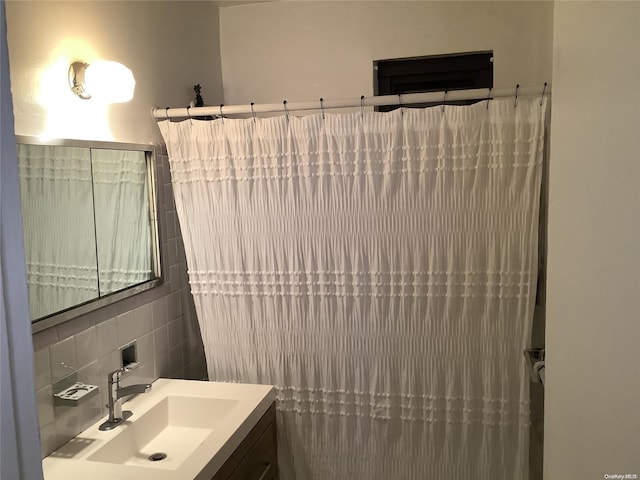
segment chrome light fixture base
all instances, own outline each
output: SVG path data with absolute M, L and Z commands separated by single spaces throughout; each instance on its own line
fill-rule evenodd
M 82 99 L 91 99 L 91 94 L 85 90 L 85 73 L 90 64 L 79 62 L 75 62 L 70 65 L 68 75 L 69 81 L 69 85 L 73 93 Z

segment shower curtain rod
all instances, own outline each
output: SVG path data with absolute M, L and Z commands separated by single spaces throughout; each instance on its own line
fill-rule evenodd
M 218 116 L 235 114 L 280 113 L 309 110 L 325 110 L 329 109 L 397 105 L 406 105 L 420 103 L 432 103 L 437 102 L 446 104 L 447 101 L 474 100 L 514 97 L 514 101 L 521 96 L 536 96 L 542 97 L 551 93 L 551 88 L 546 82 L 543 87 L 520 87 L 487 89 L 489 88 L 432 92 L 377 96 L 345 99 L 327 100 L 321 99 L 313 101 L 289 103 L 285 100 L 281 103 L 262 104 L 226 105 L 200 107 L 162 108 L 153 108 L 152 115 L 159 120 L 173 118 L 184 118 L 200 116 Z

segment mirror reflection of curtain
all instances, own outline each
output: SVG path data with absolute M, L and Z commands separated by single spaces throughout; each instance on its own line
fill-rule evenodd
M 31 318 L 37 319 L 98 297 L 98 283 L 96 261 L 96 247 L 94 237 L 90 152 L 89 148 L 33 145 L 18 145 L 20 184 Z
M 100 290 L 101 295 L 111 293 L 153 278 L 151 259 L 151 227 L 150 223 L 146 157 L 144 152 L 100 149 L 91 149 L 93 171 L 97 246 Z

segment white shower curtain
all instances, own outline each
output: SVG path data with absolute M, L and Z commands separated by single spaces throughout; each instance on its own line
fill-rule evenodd
M 528 478 L 529 382 L 522 353 L 528 342 L 534 307 L 537 270 L 537 229 L 546 101 L 519 99 L 515 110 L 512 99 L 461 107 L 398 110 L 388 113 L 373 112 L 284 118 L 169 122 L 159 122 L 169 153 L 173 187 L 186 250 L 190 281 L 205 346 L 210 380 L 274 384 L 277 388 L 281 479 L 397 479 L 516 480 Z

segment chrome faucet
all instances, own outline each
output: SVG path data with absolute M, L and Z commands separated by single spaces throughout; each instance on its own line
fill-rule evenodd
M 132 416 L 132 411 L 122 411 L 122 398 L 130 395 L 148 392 L 152 388 L 152 384 L 139 384 L 122 387 L 120 385 L 120 380 L 122 375 L 132 370 L 128 367 L 124 367 L 108 374 L 108 406 L 109 414 L 108 419 L 99 426 L 99 430 L 103 431 L 110 430 L 116 427 Z

